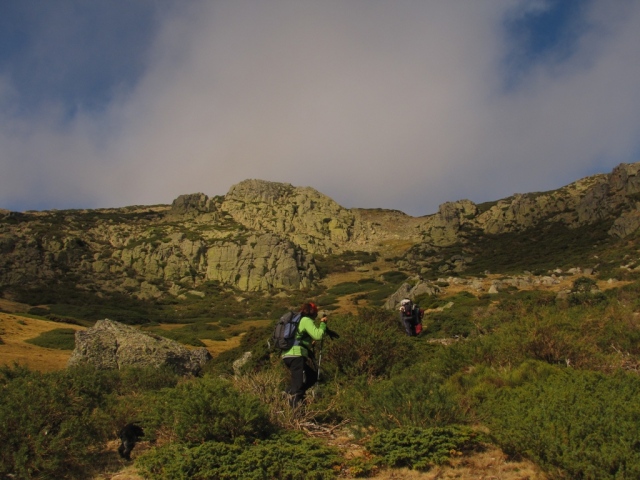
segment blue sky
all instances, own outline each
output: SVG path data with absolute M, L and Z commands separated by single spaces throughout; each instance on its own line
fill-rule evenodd
M 412 215 L 434 214 L 442 202 L 467 198 L 479 203 L 521 193 L 554 189 L 593 173 L 607 173 L 619 163 L 640 161 L 640 2 L 629 0 L 393 0 L 91 0 L 0 0 L 0 208 L 14 210 L 112 207 L 169 203 L 180 194 L 202 192 L 210 196 L 225 194 L 232 185 L 249 177 L 314 187 L 346 207 L 399 209 Z

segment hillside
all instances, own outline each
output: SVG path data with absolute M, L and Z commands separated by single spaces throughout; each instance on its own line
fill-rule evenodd
M 213 283 L 244 292 L 267 292 L 271 295 L 299 290 L 312 290 L 328 274 L 320 266 L 350 252 L 364 252 L 393 260 L 401 270 L 434 279 L 443 274 L 503 273 L 509 269 L 510 258 L 505 258 L 515 243 L 523 252 L 517 271 L 569 267 L 568 260 L 579 261 L 584 268 L 599 265 L 586 249 L 593 247 L 603 249 L 633 235 L 640 223 L 636 200 L 640 192 L 639 164 L 621 165 L 609 174 L 595 175 L 552 192 L 521 194 L 479 206 L 467 200 L 442 204 L 436 214 L 414 218 L 397 211 L 346 209 L 314 189 L 251 179 L 231 187 L 226 196 L 210 198 L 202 194 L 180 196 L 170 205 L 111 209 L 0 213 L 0 289 L 2 297 L 29 303 L 55 303 L 57 297 L 68 297 L 69 288 L 79 295 L 96 295 L 143 300 L 174 298 L 181 300 Z M 580 242 L 572 257 L 557 256 L 557 265 L 549 265 L 548 256 Z M 538 245 L 547 259 L 534 258 L 525 251 Z M 549 235 L 570 243 L 548 248 Z M 494 258 L 487 260 L 487 249 Z
M 441 205 L 437 213 L 418 218 L 382 209 L 345 209 L 314 189 L 251 179 L 231 187 L 226 196 L 183 195 L 170 204 L 112 209 L 0 213 L 0 381 L 4 394 L 0 407 L 0 442 L 16 442 L 8 432 L 19 432 L 21 456 L 0 456 L 0 474 L 27 478 L 172 479 L 187 471 L 209 478 L 242 478 L 240 470 L 271 479 L 296 471 L 290 478 L 461 478 L 466 479 L 639 478 L 637 414 L 640 403 L 640 324 L 639 163 L 574 182 L 556 191 L 521 194 L 481 205 L 465 200 Z M 169 371 L 123 368 L 117 371 L 66 368 L 77 330 L 85 330 L 106 317 L 155 335 L 172 339 L 189 348 L 204 347 L 214 356 L 201 376 L 186 380 Z M 301 411 L 292 412 L 282 394 L 288 374 L 277 354 L 266 349 L 272 323 L 286 310 L 310 299 L 329 312 L 329 324 L 341 337 L 323 342 L 323 378 Z M 117 457 L 116 429 L 135 418 L 143 421 L 148 436 L 135 448 L 133 465 Z M 417 337 L 404 336 L 394 307 L 406 295 L 426 309 L 423 333 Z M 444 451 L 428 450 L 443 441 Z M 233 365 L 242 356 L 245 366 Z

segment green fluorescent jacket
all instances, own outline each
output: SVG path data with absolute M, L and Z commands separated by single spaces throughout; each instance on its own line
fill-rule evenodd
M 306 317 L 302 317 L 300 321 L 296 335 L 296 339 L 300 345 L 295 345 L 290 349 L 282 354 L 282 357 L 301 356 L 308 357 L 312 340 L 321 341 L 327 327 L 326 322 L 321 322 L 319 327 L 316 327 L 313 319 Z

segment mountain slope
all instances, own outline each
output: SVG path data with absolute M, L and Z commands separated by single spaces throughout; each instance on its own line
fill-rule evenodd
M 151 300 L 171 296 L 181 299 L 210 281 L 242 291 L 279 292 L 313 288 L 324 273 L 318 270 L 319 259 L 356 251 L 376 253 L 395 260 L 398 268 L 433 277 L 443 273 L 477 271 L 490 243 L 508 251 L 511 243 L 521 245 L 529 240 L 563 232 L 598 231 L 594 243 L 608 244 L 633 235 L 640 225 L 640 209 L 637 203 L 640 192 L 640 164 L 622 164 L 609 173 L 585 178 L 552 192 L 520 194 L 494 202 L 477 205 L 468 200 L 444 203 L 434 215 L 411 217 L 401 212 L 378 209 L 346 209 L 313 188 L 256 180 L 247 180 L 231 187 L 226 196 L 210 198 L 203 194 L 183 195 L 170 205 L 140 206 L 110 209 L 27 212 L 0 211 L 0 288 L 6 298 L 13 291 L 65 283 L 83 292 L 101 292 Z M 527 269 L 527 259 L 523 259 L 519 268 Z

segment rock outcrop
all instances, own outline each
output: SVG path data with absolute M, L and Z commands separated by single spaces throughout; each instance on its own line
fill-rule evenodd
M 413 301 L 419 296 L 424 294 L 431 295 L 436 295 L 440 292 L 440 288 L 432 282 L 424 282 L 420 281 L 414 286 L 408 283 L 403 283 L 398 290 L 388 297 L 384 305 L 384 308 L 393 310 L 399 307 L 401 300 L 407 298 Z
M 521 232 L 538 226 L 543 223 L 561 223 L 570 228 L 576 228 L 607 219 L 615 220 L 609 234 L 621 237 L 627 236 L 640 226 L 640 205 L 635 201 L 640 191 L 640 163 L 619 165 L 609 174 L 600 174 L 582 179 L 557 190 L 539 193 L 517 194 L 490 204 L 476 205 L 468 200 L 446 203 L 441 205 L 438 213 L 427 218 L 421 227 L 425 233 L 425 243 L 437 246 L 448 246 L 463 240 L 466 235 L 463 231 L 495 235 L 514 232 Z
M 619 165 L 611 173 L 591 176 L 550 192 L 519 194 L 493 202 L 477 205 L 469 200 L 444 203 L 435 214 L 423 217 L 411 217 L 399 211 L 376 209 L 346 209 L 313 188 L 258 180 L 247 180 L 231 187 L 227 195 L 210 198 L 202 193 L 180 195 L 171 205 L 137 206 L 113 209 L 52 211 L 22 213 L 0 210 L 0 287 L 42 288 L 67 280 L 79 289 L 109 293 L 116 292 L 150 300 L 170 295 L 180 298 L 211 280 L 244 291 L 267 291 L 271 293 L 310 288 L 319 280 L 314 256 L 336 254 L 350 250 L 376 252 L 393 242 L 408 253 L 397 262 L 398 268 L 429 275 L 435 267 L 441 274 L 462 273 L 473 260 L 471 255 L 446 255 L 446 247 L 470 242 L 482 235 L 498 235 L 525 231 L 554 224 L 575 228 L 605 221 L 610 236 L 624 238 L 640 228 L 640 163 Z
M 204 365 L 212 358 L 209 352 L 204 348 L 190 350 L 172 340 L 155 335 L 142 332 L 135 328 L 108 319 L 98 321 L 91 329 L 77 331 L 75 335 L 75 348 L 68 362 L 68 366 L 73 366 L 86 364 L 95 366 L 100 369 L 121 369 L 125 367 L 160 367 L 167 366 L 184 375 L 195 375 L 199 373 Z
M 289 184 L 254 180 L 247 180 L 231 187 L 221 206 L 235 221 L 250 230 L 265 231 L 284 237 L 307 252 L 314 254 L 338 253 L 350 249 L 371 250 L 371 244 L 389 238 L 403 238 L 415 241 L 420 240 L 420 232 L 417 228 L 419 221 L 401 212 L 380 210 L 345 209 L 330 198 L 310 187 L 295 187 Z

